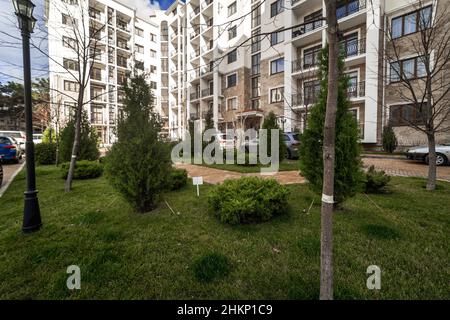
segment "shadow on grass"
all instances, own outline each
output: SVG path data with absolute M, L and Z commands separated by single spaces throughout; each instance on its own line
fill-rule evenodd
M 401 233 L 396 230 L 392 228 L 385 226 L 373 224 L 367 224 L 363 226 L 362 227 L 362 231 L 368 236 L 374 238 L 386 240 L 393 240 L 401 238 Z

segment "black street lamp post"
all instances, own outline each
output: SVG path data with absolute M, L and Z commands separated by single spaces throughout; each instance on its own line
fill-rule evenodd
M 32 14 L 35 6 L 30 0 L 13 0 L 15 12 L 18 18 L 19 26 L 22 35 L 23 55 L 24 83 L 24 96 L 25 110 L 26 132 L 26 161 L 27 189 L 25 192 L 24 214 L 22 230 L 25 233 L 30 233 L 39 230 L 42 225 L 36 187 L 34 152 L 33 134 L 32 113 L 31 80 L 30 55 L 30 35 L 33 31 L 36 21 Z

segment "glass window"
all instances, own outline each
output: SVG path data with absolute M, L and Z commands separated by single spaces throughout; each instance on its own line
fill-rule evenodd
M 284 58 L 279 58 L 279 59 L 272 61 L 271 62 L 271 74 L 275 74 L 277 73 L 284 72 Z
M 275 16 L 284 11 L 284 0 L 277 0 L 271 4 L 271 18 Z
M 236 2 L 233 2 L 232 4 L 228 6 L 228 17 L 229 17 L 235 13 L 236 13 L 237 7 Z
M 392 38 L 394 39 L 402 36 L 402 17 L 400 17 L 392 20 Z
M 409 79 L 414 78 L 415 74 L 414 69 L 415 63 L 415 59 L 408 59 L 410 60 L 405 60 L 402 62 L 403 76 L 405 76 L 406 79 Z
M 271 33 L 271 36 L 270 41 L 272 46 L 282 42 L 284 41 L 284 31 L 278 31 Z
M 270 90 L 270 103 L 282 102 L 284 98 L 284 87 L 278 87 L 280 88 L 275 88 Z
M 230 27 L 228 31 L 228 39 L 230 40 L 236 37 L 237 35 L 237 26 L 232 26 L 234 27 Z
M 237 108 L 237 99 L 238 98 L 234 97 L 227 100 L 227 110 L 236 110 Z
M 395 82 L 400 81 L 400 63 L 398 62 L 394 62 L 390 64 L 390 80 L 391 82 Z
M 259 52 L 258 54 L 256 54 L 251 57 L 252 63 L 252 67 L 251 71 L 252 75 L 256 75 L 260 73 L 260 62 L 261 56 Z
M 260 88 L 260 79 L 259 77 L 255 77 L 253 78 L 252 79 L 252 98 L 256 98 L 260 96 L 261 95 Z
M 228 53 L 227 57 L 228 63 L 232 63 L 236 61 L 237 59 L 237 49 L 234 50 Z
M 426 62 L 424 57 L 417 57 L 416 62 L 417 60 L 417 69 L 416 74 L 417 72 L 417 77 L 423 77 L 427 75 L 426 70 L 425 62 L 426 64 Z
M 404 24 L 404 35 L 407 35 L 416 32 L 417 20 L 416 22 L 417 15 L 415 11 L 414 13 L 410 14 L 405 17 Z
M 432 9 L 431 5 L 427 7 L 420 10 L 419 21 L 420 25 L 419 23 L 421 29 L 426 29 L 431 27 Z
M 227 76 L 227 88 L 233 87 L 236 86 L 237 82 L 237 74 L 235 73 L 232 74 Z

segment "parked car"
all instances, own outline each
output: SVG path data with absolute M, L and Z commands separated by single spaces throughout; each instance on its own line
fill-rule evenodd
M 43 134 L 33 134 L 33 140 L 34 144 L 38 144 L 42 142 L 42 140 Z
M 298 158 L 299 156 L 299 150 L 300 142 L 299 133 L 287 132 L 283 133 L 283 137 L 286 147 L 286 151 L 285 158 L 288 159 Z
M 4 136 L 0 136 L 0 153 L 1 159 L 3 162 L 8 161 L 16 163 L 18 163 L 21 156 L 21 152 L 19 148 L 18 149 L 17 141 L 11 137 Z
M 2 156 L 0 154 L 0 188 L 1 188 L 3 181 L 3 169 L 1 161 L 2 160 Z
M 428 164 L 429 162 L 429 151 L 428 146 L 420 146 L 418 147 L 412 148 L 406 151 L 406 155 L 407 159 L 414 160 L 422 161 Z M 446 164 L 450 164 L 449 160 L 450 158 L 450 144 L 443 144 L 439 145 L 436 145 L 436 162 L 437 166 L 441 166 Z
M 21 131 L 0 131 L 0 136 L 12 137 L 13 138 L 18 142 L 18 146 L 19 148 L 22 152 L 25 151 L 25 147 L 26 137 L 25 132 Z

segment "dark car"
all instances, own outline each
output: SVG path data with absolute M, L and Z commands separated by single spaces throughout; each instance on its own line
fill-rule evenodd
M 3 180 L 3 168 L 1 163 L 1 159 L 2 157 L 0 154 L 0 188 L 1 188 Z
M 284 133 L 283 132 L 283 137 L 286 147 L 286 151 L 285 158 L 288 159 L 298 158 L 299 154 L 298 150 L 300 145 L 300 142 L 299 133 L 288 132 Z
M 4 162 L 11 162 L 18 163 L 21 155 L 21 153 L 18 147 L 17 143 L 13 138 L 5 136 L 0 136 L 0 152 L 1 160 Z

